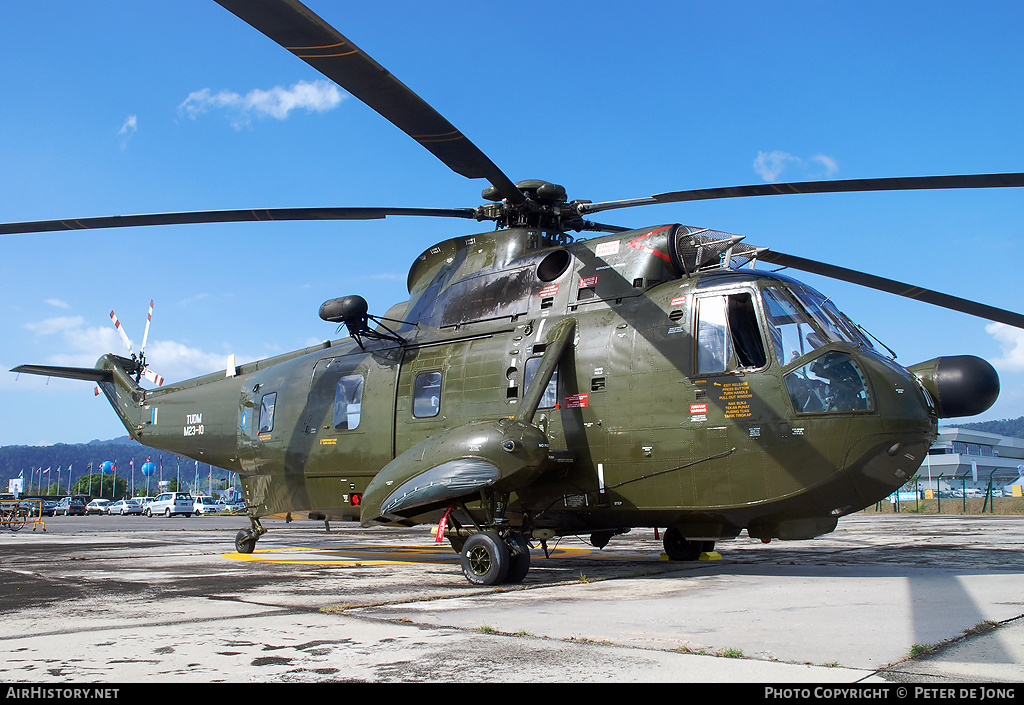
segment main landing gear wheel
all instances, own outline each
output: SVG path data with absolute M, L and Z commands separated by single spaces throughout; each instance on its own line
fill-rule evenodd
M 511 555 L 508 547 L 499 535 L 492 531 L 484 531 L 474 534 L 466 540 L 461 555 L 461 563 L 464 574 L 469 582 L 479 585 L 493 585 L 498 584 L 505 580 L 511 566 Z
M 235 548 L 238 553 L 249 554 L 253 553 L 258 537 L 254 532 L 243 529 L 236 534 L 235 541 Z
M 688 540 L 674 527 L 669 527 L 665 532 L 663 540 L 664 549 L 670 560 L 677 561 L 688 561 L 697 560 L 703 552 L 713 551 L 715 543 L 711 541 Z
M 511 550 L 511 560 L 508 573 L 505 578 L 505 583 L 516 584 L 521 583 L 529 571 L 530 561 L 529 545 L 523 535 L 517 532 L 513 532 L 507 537 L 507 542 Z

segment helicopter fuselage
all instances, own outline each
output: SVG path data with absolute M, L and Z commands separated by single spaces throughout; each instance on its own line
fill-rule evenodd
M 473 422 L 516 418 L 555 327 L 571 318 L 575 327 L 530 421 L 543 435 L 544 455 L 518 485 L 492 494 L 471 490 L 457 500 L 473 522 L 493 519 L 496 501 L 502 517 L 529 537 L 624 531 L 637 526 L 672 526 L 689 539 L 713 540 L 746 531 L 755 538 L 807 538 L 833 530 L 839 517 L 875 503 L 906 482 L 922 462 L 937 432 L 936 404 L 917 376 L 877 352 L 850 321 L 811 288 L 782 275 L 730 267 L 727 252 L 710 265 L 682 252 L 687 233 L 678 226 L 659 226 L 570 243 L 551 243 L 539 232 L 516 228 L 449 240 L 424 251 L 409 272 L 410 299 L 386 314 L 403 321 L 394 337 L 339 340 L 130 396 L 112 382 L 102 385 L 132 435 L 143 443 L 239 472 L 250 511 L 257 516 L 293 511 L 319 518 L 408 523 L 435 522 L 453 501 L 450 490 L 390 512 L 365 512 L 363 497 L 378 473 L 377 487 L 417 475 L 418 444 L 465 426 L 445 457 L 496 462 L 474 434 Z M 117 358 L 105 355 L 96 366 L 115 366 Z

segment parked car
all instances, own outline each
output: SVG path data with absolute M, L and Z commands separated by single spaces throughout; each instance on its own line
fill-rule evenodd
M 154 498 L 149 496 L 142 496 L 140 497 L 133 498 L 137 500 L 142 507 L 143 511 Z
M 157 496 L 147 506 L 145 510 L 146 516 L 151 517 L 158 514 L 167 517 L 179 514 L 190 518 L 194 511 L 194 499 L 190 493 L 184 492 L 168 492 Z
M 72 496 L 62 498 L 54 508 L 54 515 L 71 516 L 75 515 L 80 516 L 85 516 L 86 512 L 86 502 L 85 498 Z
M 221 502 L 215 501 L 212 496 L 195 496 L 193 504 L 194 512 L 199 515 L 218 513 L 224 511 L 225 505 Z
M 86 505 L 86 515 L 101 515 L 106 513 L 105 510 L 107 506 L 111 504 L 111 500 L 103 499 L 94 499 Z
M 130 515 L 141 515 L 143 512 L 143 506 L 135 499 L 129 499 L 125 498 L 112 503 L 106 507 L 105 512 L 108 515 L 117 515 L 121 516 Z

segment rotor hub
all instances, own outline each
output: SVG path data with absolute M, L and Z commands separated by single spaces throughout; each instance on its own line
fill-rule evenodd
M 514 184 L 524 196 L 523 203 L 510 203 L 495 186 L 489 186 L 482 191 L 482 197 L 494 203 L 479 206 L 476 210 L 476 220 L 494 220 L 499 228 L 514 227 L 536 228 L 551 233 L 562 234 L 570 230 L 576 231 L 605 229 L 582 219 L 578 207 L 583 201 L 568 202 L 565 187 L 547 181 L 531 179 L 518 182 Z

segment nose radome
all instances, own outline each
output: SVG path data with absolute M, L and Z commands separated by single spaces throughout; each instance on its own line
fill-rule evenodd
M 964 355 L 941 357 L 911 366 L 907 369 L 918 376 L 935 401 L 937 415 L 941 418 L 977 415 L 988 409 L 998 397 L 1000 386 L 997 371 L 985 360 L 975 356 Z

